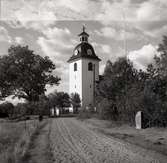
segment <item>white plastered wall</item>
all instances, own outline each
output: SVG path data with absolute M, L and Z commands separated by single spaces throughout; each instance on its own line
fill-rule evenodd
M 79 94 L 81 99 L 81 104 L 83 108 L 84 108 L 89 105 L 89 104 L 93 106 L 94 96 L 94 75 L 96 81 L 99 80 L 99 63 L 97 60 L 87 59 L 82 59 L 75 61 L 71 62 L 69 66 L 70 68 L 69 74 L 70 76 L 70 81 L 69 85 L 70 91 L 69 89 L 70 94 L 75 92 Z M 88 71 L 88 63 L 90 62 L 94 65 L 96 65 L 92 67 L 95 67 L 95 72 L 93 71 Z M 74 63 L 77 63 L 77 71 L 74 71 Z

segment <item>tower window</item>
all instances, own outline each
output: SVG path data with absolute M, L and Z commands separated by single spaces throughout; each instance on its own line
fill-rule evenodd
M 90 61 L 88 64 L 88 71 L 92 71 L 93 69 L 93 65 Z
M 74 63 L 74 71 L 77 71 L 77 63 Z
M 82 37 L 82 41 L 85 41 L 85 39 L 86 38 Z

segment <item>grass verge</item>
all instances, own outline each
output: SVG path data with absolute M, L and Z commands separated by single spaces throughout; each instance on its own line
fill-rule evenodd
M 34 132 L 35 132 L 39 125 L 39 122 L 36 120 L 31 120 L 27 121 L 15 122 L 10 122 L 4 121 L 4 122 L 0 124 L 0 162 L 5 163 L 18 163 L 20 159 L 24 156 L 28 147 L 32 136 Z

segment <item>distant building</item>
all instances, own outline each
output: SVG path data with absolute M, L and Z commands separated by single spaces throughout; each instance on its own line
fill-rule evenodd
M 78 93 L 80 96 L 81 100 L 81 104 L 82 108 L 86 108 L 86 106 L 94 106 L 95 82 L 99 80 L 99 63 L 101 60 L 95 53 L 93 46 L 89 43 L 88 44 L 88 40 L 89 34 L 85 32 L 85 28 L 83 25 L 83 31 L 78 35 L 80 39 L 80 43 L 74 48 L 73 53 L 73 54 L 68 61 L 69 65 L 69 79 L 70 77 L 69 86 L 69 90 L 70 94 L 73 93 Z

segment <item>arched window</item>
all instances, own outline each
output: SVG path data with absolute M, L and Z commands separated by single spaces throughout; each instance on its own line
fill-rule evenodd
M 74 71 L 77 71 L 77 63 L 74 63 Z
M 90 61 L 88 64 L 88 71 L 92 71 L 93 69 L 93 65 Z

